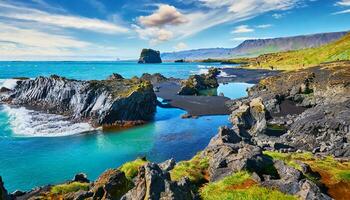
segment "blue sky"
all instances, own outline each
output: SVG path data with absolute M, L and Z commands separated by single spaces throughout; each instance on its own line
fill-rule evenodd
M 234 47 L 246 39 L 282 37 L 296 35 L 350 30 L 350 0 L 159 0 L 155 1 L 147 0 L 0 0 L 0 60 L 113 60 L 117 58 L 126 59 L 133 59 L 137 58 L 142 48 L 153 48 L 165 52 L 191 49 L 221 47 Z

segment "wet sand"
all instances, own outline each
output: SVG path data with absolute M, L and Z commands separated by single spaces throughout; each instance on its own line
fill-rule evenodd
M 225 104 L 226 101 L 230 100 L 229 98 L 220 96 L 191 96 L 177 95 L 177 93 L 180 89 L 180 83 L 177 81 L 169 81 L 158 84 L 155 84 L 156 87 L 159 87 L 159 92 L 156 92 L 157 96 L 163 99 L 169 105 L 164 105 L 164 107 L 173 107 L 182 109 L 187 111 L 189 115 L 193 116 L 216 115 L 226 115 L 231 113 L 228 108 Z
M 220 71 L 221 71 L 227 76 L 225 77 L 219 77 L 218 80 L 220 82 L 242 82 L 254 84 L 258 83 L 261 79 L 271 76 L 277 75 L 277 74 L 281 73 L 281 71 L 275 70 L 254 69 L 234 68 L 221 68 Z

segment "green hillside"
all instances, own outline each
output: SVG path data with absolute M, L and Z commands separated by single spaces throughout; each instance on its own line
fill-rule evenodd
M 316 48 L 305 49 L 301 50 L 284 52 L 268 54 L 265 54 L 255 58 L 248 58 L 244 60 L 250 64 L 245 65 L 248 68 L 264 68 L 269 69 L 288 70 L 292 70 L 306 68 L 310 67 L 315 66 L 321 63 L 328 62 L 344 60 L 350 60 L 350 34 L 348 34 L 339 40 L 323 46 Z

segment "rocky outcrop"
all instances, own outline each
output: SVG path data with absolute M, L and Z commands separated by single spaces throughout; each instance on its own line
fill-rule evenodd
M 114 169 L 110 169 L 103 173 L 94 184 L 90 191 L 93 195 L 92 194 L 93 199 L 103 199 L 118 200 L 127 192 L 132 188 L 132 184 L 125 176 L 124 172 Z
M 148 81 L 152 83 L 152 84 L 156 84 L 164 82 L 168 80 L 168 78 L 167 78 L 161 74 L 160 73 L 148 74 L 150 73 L 145 73 L 139 78 L 142 80 Z
M 107 126 L 127 122 L 138 123 L 152 120 L 156 109 L 157 100 L 151 82 L 136 78 L 132 79 L 123 79 L 120 75 L 114 74 L 107 79 L 109 80 L 93 81 L 83 81 L 68 79 L 54 75 L 49 77 L 39 77 L 33 80 L 27 80 L 19 81 L 16 87 L 5 94 L 0 94 L 0 101 L 13 105 L 21 105 L 51 113 L 69 116 L 71 120 L 78 121 L 87 121 L 96 126 Z
M 7 190 L 5 189 L 4 184 L 2 180 L 2 178 L 0 175 L 0 199 L 3 200 L 7 200 L 9 199 Z
M 216 77 L 220 74 L 219 70 L 215 68 L 210 68 L 207 74 L 198 75 L 194 75 L 190 76 L 187 80 L 182 81 L 180 91 L 177 93 L 180 95 L 198 95 L 201 90 L 211 89 L 213 88 L 217 88 L 219 85 Z
M 170 180 L 170 176 L 169 172 L 162 170 L 157 164 L 153 163 L 149 163 L 140 168 L 138 175 L 135 182 L 135 187 L 126 194 L 120 199 L 125 200 L 142 200 L 146 199 L 153 200 L 174 200 L 176 199 L 189 200 L 193 199 L 192 193 L 190 185 L 189 180 L 185 178 L 178 182 L 174 182 Z
M 302 150 L 331 154 L 335 156 L 350 156 L 350 146 L 349 142 L 350 134 L 350 74 L 348 69 L 350 66 L 350 62 L 336 62 L 305 70 L 280 74 L 276 76 L 267 78 L 262 80 L 248 91 L 249 97 L 229 102 L 228 104 L 232 109 L 231 121 L 234 125 L 236 131 L 248 133 L 253 137 L 253 141 L 258 145 L 266 149 L 274 149 L 278 150 L 283 149 L 290 151 Z
M 148 64 L 149 63 L 162 63 L 161 57 L 160 56 L 160 52 L 158 51 L 156 51 L 152 49 L 143 49 L 140 56 L 138 63 Z

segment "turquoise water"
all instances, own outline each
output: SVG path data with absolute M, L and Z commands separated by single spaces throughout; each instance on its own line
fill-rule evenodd
M 92 180 L 108 168 L 115 168 L 127 161 L 133 160 L 139 156 L 146 156 L 150 161 L 160 162 L 170 158 L 178 160 L 189 159 L 197 152 L 203 149 L 217 132 L 219 126 L 228 125 L 228 116 L 208 116 L 197 119 L 180 119 L 185 112 L 179 109 L 158 108 L 155 121 L 147 125 L 123 131 L 102 133 L 97 131 L 87 134 L 77 134 L 61 137 L 38 137 L 34 134 L 24 137 L 15 133 L 17 129 L 30 130 L 32 123 L 24 120 L 28 119 L 28 113 L 14 109 L 10 109 L 0 105 L 0 173 L 9 191 L 13 191 L 17 189 L 26 190 L 42 185 L 59 183 L 72 178 L 74 174 L 81 172 L 87 173 Z M 6 79 L 19 76 L 34 77 L 41 75 L 57 74 L 77 79 L 102 79 L 114 72 L 119 73 L 126 77 L 138 76 L 145 72 L 152 73 L 159 72 L 168 76 L 183 78 L 206 67 L 193 63 L 183 63 L 155 65 L 140 65 L 129 62 L 17 62 L 0 62 L 0 79 Z M 248 84 L 231 84 L 220 86 L 219 91 L 233 98 L 237 98 L 246 95 L 245 90 Z M 59 122 L 53 121 L 48 125 L 53 126 Z M 13 113 L 17 113 L 14 118 Z

